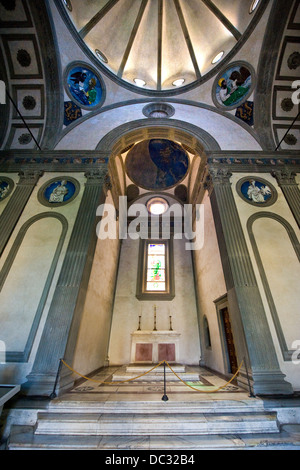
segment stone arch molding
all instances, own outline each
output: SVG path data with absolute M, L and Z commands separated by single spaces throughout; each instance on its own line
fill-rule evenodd
M 100 143 L 105 142 L 106 136 L 114 135 L 117 129 L 127 132 L 143 127 L 165 127 L 186 130 L 202 140 L 208 150 L 240 150 L 262 151 L 261 146 L 254 130 L 249 126 L 233 116 L 208 105 L 187 101 L 169 101 L 175 109 L 174 118 L 146 118 L 143 112 L 146 101 L 133 100 L 125 103 L 105 106 L 99 111 L 89 113 L 63 131 L 57 144 L 55 150 L 103 150 L 107 154 L 107 149 Z
M 44 219 L 55 219 L 59 221 L 61 226 L 61 230 L 54 251 L 54 255 L 47 274 L 46 279 L 38 304 L 28 336 L 25 347 L 23 352 L 9 351 L 6 352 L 6 362 L 27 362 L 29 358 L 44 309 L 59 259 L 65 240 L 68 229 L 68 220 L 62 215 L 55 212 L 44 212 L 34 216 L 25 222 L 20 229 L 6 259 L 0 273 L 0 293 L 5 285 L 6 280 L 8 276 L 24 240 L 29 229 L 35 224 Z
M 266 296 L 275 329 L 280 347 L 282 355 L 284 361 L 292 361 L 292 355 L 294 351 L 289 349 L 285 337 L 280 320 L 280 319 L 272 293 L 265 268 L 254 233 L 253 228 L 255 221 L 262 219 L 271 219 L 282 225 L 286 231 L 293 249 L 294 250 L 298 260 L 300 261 L 300 245 L 296 234 L 293 228 L 289 223 L 289 222 L 279 215 L 272 212 L 262 211 L 250 216 L 247 223 L 247 229 L 255 258 L 262 282 L 264 291 Z
M 218 142 L 206 131 L 194 125 L 181 121 L 170 119 L 166 122 L 160 120 L 159 124 L 156 119 L 150 119 L 146 120 L 142 119 L 126 123 L 117 127 L 104 136 L 97 145 L 96 150 L 109 152 L 113 156 L 122 151 L 126 148 L 138 141 L 154 138 L 165 138 L 171 140 L 177 140 L 191 148 L 201 155 L 204 151 L 221 150 Z

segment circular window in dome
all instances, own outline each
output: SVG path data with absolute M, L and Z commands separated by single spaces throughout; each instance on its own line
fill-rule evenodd
M 168 210 L 169 206 L 168 202 L 163 198 L 161 197 L 153 197 L 148 201 L 146 205 L 148 212 L 152 215 L 162 215 Z

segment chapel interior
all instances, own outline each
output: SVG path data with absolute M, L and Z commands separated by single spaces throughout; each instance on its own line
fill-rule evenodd
M 135 376 L 167 361 L 191 385 L 196 370 L 207 371 L 228 383 L 236 373 L 234 386 L 255 396 L 283 400 L 293 419 L 289 423 L 300 425 L 300 300 L 299 295 L 300 151 L 300 4 L 297 0 L 73 0 L 0 0 L 0 390 L 0 407 L 13 425 L 24 424 L 26 405 L 39 411 L 40 401 L 70 393 L 81 381 L 99 373 L 116 380 Z M 43 420 L 37 425 L 42 435 Z

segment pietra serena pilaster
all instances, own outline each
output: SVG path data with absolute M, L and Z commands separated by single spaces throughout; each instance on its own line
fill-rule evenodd
M 39 171 L 34 171 L 26 170 L 19 173 L 20 178 L 15 190 L 11 196 L 9 201 L 0 217 L 0 256 L 1 256 L 7 244 L 16 224 L 18 221 L 30 197 L 32 192 L 43 172 Z
M 239 312 L 240 318 L 238 323 L 242 324 L 247 350 L 251 365 L 254 393 L 263 395 L 274 394 L 293 394 L 291 385 L 284 380 L 285 375 L 281 372 L 266 316 L 246 242 L 232 191 L 230 180 L 231 174 L 228 170 L 210 167 L 210 175 L 212 186 L 210 192 L 211 203 L 216 222 L 222 226 L 219 235 L 219 241 L 223 266 L 228 293 L 232 291 L 230 297 L 236 299 L 237 307 L 232 310 Z
M 300 227 L 300 191 L 297 183 L 295 179 L 296 173 L 287 169 L 281 169 L 283 170 L 273 171 L 272 174 L 276 179 L 284 195 L 294 217 L 299 227 Z
M 32 371 L 27 378 L 28 382 L 23 385 L 23 389 L 32 395 L 51 395 L 60 359 L 65 357 L 71 327 L 89 250 L 90 242 L 94 235 L 96 212 L 104 185 L 107 171 L 106 164 L 104 168 L 98 171 L 90 172 L 85 175 L 87 179 L 82 199 L 58 280 L 38 349 Z

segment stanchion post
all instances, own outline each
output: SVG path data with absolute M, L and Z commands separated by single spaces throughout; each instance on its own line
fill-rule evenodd
M 253 392 L 252 391 L 251 385 L 250 382 L 249 375 L 248 371 L 246 358 L 244 356 L 244 361 L 246 372 L 248 384 L 249 390 L 249 397 L 254 398 L 255 398 L 255 396 Z
M 56 388 L 58 381 L 62 365 L 62 361 L 60 358 L 59 362 L 59 366 L 57 372 L 55 381 L 53 391 L 50 396 L 50 399 L 52 399 L 56 398 L 57 394 L 56 396 Z
M 168 398 L 166 394 L 166 363 L 164 360 L 164 394 L 162 398 L 163 401 L 168 401 Z

